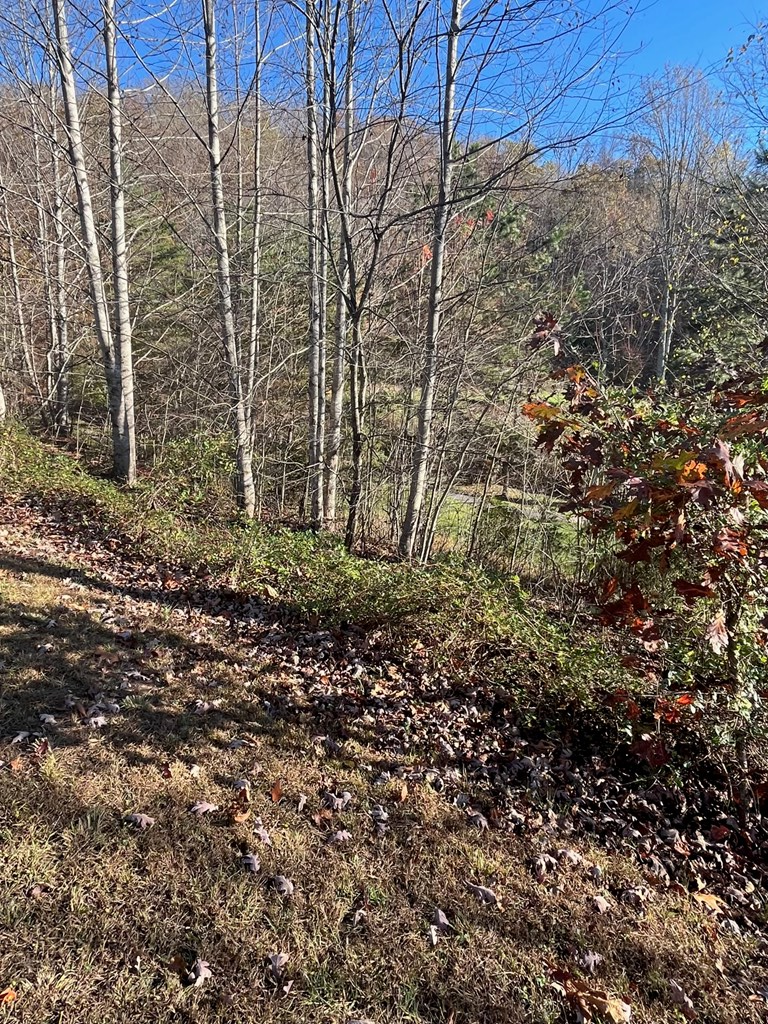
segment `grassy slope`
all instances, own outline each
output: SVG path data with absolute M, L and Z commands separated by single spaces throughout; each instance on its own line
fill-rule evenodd
M 596 913 L 593 897 L 641 881 L 635 865 L 583 844 L 577 849 L 606 873 L 596 884 L 584 865 L 558 871 L 549 885 L 533 881 L 528 858 L 552 845 L 544 832 L 521 836 L 472 828 L 465 815 L 424 782 L 373 784 L 380 757 L 363 732 L 335 753 L 313 741 L 312 726 L 284 722 L 268 712 L 282 679 L 253 661 L 219 618 L 172 609 L 154 596 L 102 585 L 97 559 L 111 568 L 100 544 L 68 544 L 39 535 L 34 514 L 9 504 L 0 541 L 0 657 L 3 663 L 0 734 L 10 737 L 19 729 L 40 729 L 38 714 L 54 712 L 50 751 L 39 751 L 30 740 L 0 749 L 0 841 L 2 845 L 0 928 L 13 939 L 0 945 L 0 988 L 9 984 L 19 993 L 8 1018 L 31 1022 L 329 1021 L 365 1016 L 379 1021 L 550 1022 L 568 1020 L 562 998 L 549 986 L 549 962 L 573 968 L 588 949 L 605 957 L 593 985 L 631 999 L 634 1020 L 657 1024 L 681 1020 L 668 984 L 675 979 L 693 996 L 702 1021 L 725 1024 L 762 1019 L 758 1008 L 733 988 L 732 979 L 749 970 L 751 944 L 721 936 L 688 898 L 660 891 L 643 913 L 610 899 L 610 913 Z M 259 845 L 252 819 L 235 825 L 221 812 L 200 821 L 187 810 L 199 798 L 228 807 L 237 777 L 251 780 L 254 808 L 273 838 L 272 848 Z M 354 793 L 354 802 L 333 824 L 352 833 L 346 845 L 331 848 L 311 818 L 327 785 Z M 68 693 L 85 703 L 98 691 L 114 694 L 122 709 L 102 728 L 89 728 L 66 703 Z M 177 953 L 209 960 L 214 977 L 201 988 L 184 988 L 169 963 Z M 86 490 L 89 506 L 103 501 L 103 515 L 131 518 L 107 486 L 72 478 L 72 491 Z M 287 952 L 290 993 L 278 996 L 267 981 L 266 956 Z M 426 934 L 433 907 L 440 906 L 456 928 L 432 949 Z M 466 888 L 466 880 L 493 887 L 503 909 L 481 907 Z M 238 863 L 241 843 L 256 849 L 263 863 L 260 877 L 246 874 Z M 368 811 L 377 802 L 390 812 L 390 831 L 375 839 Z M 277 871 L 296 882 L 295 896 L 283 901 L 265 882 Z M 137 810 L 154 816 L 155 827 L 143 833 L 123 824 L 122 817 Z M 285 573 L 294 603 L 320 585 Z M 348 600 L 374 619 L 375 606 L 365 583 Z M 144 521 L 144 545 L 163 542 Z M 276 779 L 282 779 L 283 797 L 277 804 L 269 794 Z M 218 702 L 207 714 L 194 713 L 197 700 Z M 11 489 L 30 487 L 17 466 Z M 487 599 L 478 595 L 468 604 L 476 616 Z M 86 567 L 86 578 L 70 577 L 69 565 Z M 297 812 L 299 792 L 309 796 L 307 812 Z M 232 737 L 249 737 L 246 745 L 229 750 Z M 357 927 L 349 919 L 357 908 L 367 912 Z M 133 635 L 125 644 L 118 635 L 128 622 Z M 55 491 L 50 463 L 41 475 Z

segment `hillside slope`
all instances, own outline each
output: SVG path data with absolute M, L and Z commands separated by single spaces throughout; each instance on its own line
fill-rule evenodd
M 421 649 L 395 656 L 377 631 L 302 622 L 271 601 L 200 582 L 200 573 L 146 562 L 65 513 L 19 494 L 7 498 L 0 514 L 0 762 L 0 822 L 3 944 L 0 948 L 0 990 L 6 989 L 7 1019 L 30 1022 L 313 1021 L 438 1021 L 528 1024 L 585 1019 L 663 1024 L 688 1018 L 720 1024 L 765 1020 L 768 979 L 758 830 L 746 838 L 710 790 L 708 803 L 692 808 L 683 792 L 641 776 L 629 781 L 600 760 L 580 761 L 561 743 L 524 736 L 501 693 L 484 694 L 475 680 L 431 672 Z

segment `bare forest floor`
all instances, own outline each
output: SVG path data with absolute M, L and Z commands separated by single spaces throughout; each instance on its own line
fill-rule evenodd
M 681 789 L 638 772 L 632 778 L 599 757 L 580 758 L 558 740 L 525 735 L 500 691 L 484 692 L 475 679 L 430 672 L 423 648 L 395 657 L 375 630 L 302 621 L 265 599 L 223 589 L 189 571 L 143 560 L 66 511 L 15 494 L 0 509 L 0 1004 L 0 1020 L 55 1024 L 347 1021 L 536 1024 L 587 1020 L 657 1024 L 692 1019 L 719 1024 L 744 1024 L 766 1020 L 768 957 L 764 909 L 765 831 L 734 820 L 717 788 Z

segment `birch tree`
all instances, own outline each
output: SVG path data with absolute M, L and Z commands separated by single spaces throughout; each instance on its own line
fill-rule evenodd
M 437 201 L 435 205 L 431 252 L 431 273 L 426 331 L 425 360 L 423 365 L 414 458 L 407 504 L 399 545 L 401 557 L 410 557 L 413 553 L 427 482 L 427 472 L 430 453 L 437 364 L 437 345 L 443 306 L 443 283 L 445 248 L 455 164 L 453 150 L 455 142 L 455 106 L 459 43 L 462 27 L 462 17 L 465 0 L 451 0 L 449 27 L 446 35 L 442 93 L 442 112 L 439 125 L 440 155 Z
M 83 136 L 67 16 L 66 0 L 51 0 L 56 42 L 56 60 L 60 81 L 67 143 L 75 190 L 96 336 L 103 359 L 112 432 L 113 468 L 116 478 L 131 485 L 136 480 L 136 445 L 133 415 L 133 370 L 130 354 L 130 337 L 113 330 L 103 270 Z M 120 118 L 119 87 L 113 50 L 110 91 L 110 181 L 112 196 L 112 238 L 121 240 L 121 253 L 115 253 L 116 302 L 125 307 L 127 280 L 125 275 L 124 224 L 115 223 L 115 214 L 122 210 L 122 176 L 115 180 L 115 159 L 120 172 Z M 105 11 L 104 40 L 108 51 L 110 35 Z M 121 292 L 116 292 L 119 272 Z
M 122 430 L 120 434 L 120 456 L 122 471 L 128 484 L 134 482 L 136 473 L 136 445 L 131 311 L 129 298 L 128 253 L 125 213 L 125 191 L 122 150 L 122 113 L 117 58 L 117 27 L 115 13 L 115 0 L 101 0 L 107 88 L 110 163 L 111 235 L 111 252 L 114 300 L 113 324 L 115 357 L 120 376 Z
M 315 37 L 318 30 L 317 12 L 314 0 L 305 0 L 305 79 L 306 107 L 307 197 L 307 271 L 309 287 L 308 320 L 308 481 L 311 522 L 318 529 L 323 522 L 323 473 L 325 408 L 324 287 L 322 276 L 323 213 L 320 206 L 321 188 L 321 175 L 319 155 L 319 122 L 315 60 Z
M 247 517 L 253 517 L 256 507 L 256 496 L 253 473 L 251 441 L 241 358 L 232 306 L 232 286 L 223 176 L 219 113 L 216 25 L 215 19 L 214 0 L 202 0 L 202 12 L 205 40 L 205 69 L 209 167 L 210 177 L 213 239 L 216 253 L 217 279 L 221 337 L 228 375 L 235 430 L 238 503 Z

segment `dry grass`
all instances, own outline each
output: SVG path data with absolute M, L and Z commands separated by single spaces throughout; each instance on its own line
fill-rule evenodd
M 50 711 L 58 720 L 40 757 L 30 741 L 0 748 L 0 838 L 2 845 L 0 987 L 11 986 L 19 995 L 0 1017 L 37 1024 L 320 1021 L 335 1024 L 356 1016 L 382 1021 L 536 1024 L 574 1020 L 549 982 L 548 964 L 574 967 L 586 949 L 604 956 L 594 984 L 631 999 L 634 1021 L 656 1024 L 683 1020 L 670 998 L 669 981 L 677 980 L 692 997 L 702 1021 L 723 1024 L 758 1022 L 763 1012 L 737 988 L 750 969 L 751 942 L 723 937 L 685 897 L 658 892 L 643 915 L 613 900 L 610 914 L 596 914 L 591 899 L 637 878 L 633 865 L 592 848 L 580 851 L 606 873 L 597 886 L 583 868 L 559 871 L 549 886 L 533 881 L 528 858 L 552 844 L 544 832 L 522 838 L 472 829 L 463 814 L 427 785 L 411 785 L 402 801 L 402 785 L 374 786 L 374 755 L 359 741 L 332 757 L 312 741 L 311 729 L 280 723 L 265 704 L 281 682 L 245 661 L 220 627 L 144 600 L 72 581 L 49 564 L 31 572 L 9 557 L 0 571 L 1 736 L 39 727 L 38 714 Z M 308 814 L 296 811 L 299 792 L 309 795 L 308 812 L 318 810 L 320 789 L 329 782 L 356 795 L 351 808 L 339 815 L 337 826 L 353 834 L 346 846 L 329 847 Z M 258 844 L 251 821 L 232 825 L 224 813 L 199 820 L 187 810 L 197 798 L 230 805 L 237 777 L 252 781 L 252 809 L 273 837 L 272 849 Z M 85 703 L 95 691 L 116 692 L 131 670 L 143 673 L 104 728 L 90 729 L 64 701 L 69 693 Z M 177 953 L 209 961 L 214 977 L 201 988 L 185 987 L 169 964 Z M 267 980 L 266 957 L 276 952 L 288 953 L 289 994 L 277 994 Z M 430 915 L 438 905 L 456 927 L 432 949 L 427 936 Z M 467 880 L 493 887 L 504 909 L 481 907 L 464 886 Z M 390 810 L 390 831 L 376 840 L 367 811 L 376 802 Z M 242 843 L 258 851 L 262 875 L 248 875 L 238 863 Z M 276 872 L 294 880 L 295 896 L 285 901 L 265 883 Z M 157 819 L 144 833 L 124 824 L 124 814 L 141 811 Z M 135 637 L 125 646 L 117 639 L 124 615 Z M 194 714 L 193 703 L 200 699 L 219 703 L 205 715 Z M 269 790 L 281 778 L 284 798 L 274 804 Z M 233 751 L 230 739 L 248 736 L 252 741 Z M 367 913 L 356 927 L 350 919 L 357 908 Z

